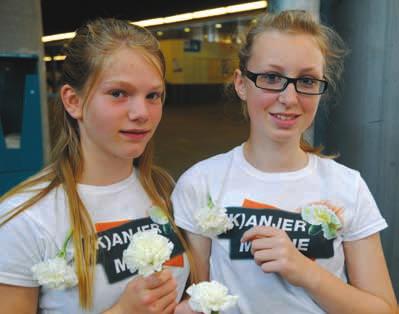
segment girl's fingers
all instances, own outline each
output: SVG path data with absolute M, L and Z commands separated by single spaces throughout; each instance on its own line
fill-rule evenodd
M 245 232 L 244 233 L 241 239 L 241 242 L 251 241 L 257 238 L 269 237 L 273 237 L 281 232 L 281 230 L 268 226 L 257 226 L 250 229 Z
M 163 312 L 162 310 L 162 314 L 173 314 L 175 311 L 176 305 L 177 307 L 177 303 L 175 300 L 167 306 Z
M 144 278 L 144 279 L 146 286 L 147 289 L 154 289 L 162 285 L 168 280 L 171 278 L 172 278 L 171 272 L 168 270 L 161 270 L 163 271 L 159 272 L 153 274 L 149 276 Z
M 176 289 L 175 289 L 157 300 L 153 305 L 153 309 L 157 312 L 165 312 L 165 314 L 168 310 L 168 308 L 173 307 L 173 311 L 177 304 L 176 300 L 177 294 L 177 293 Z
M 264 263 L 260 265 L 263 272 L 268 273 L 277 273 L 280 271 L 281 267 L 280 262 L 275 260 L 274 260 L 272 261 L 271 261 Z
M 154 302 L 171 294 L 172 293 L 176 293 L 177 285 L 177 284 L 174 278 L 172 278 L 170 279 L 162 285 L 154 289 L 148 291 L 150 292 L 151 298 L 153 301 Z
M 253 254 L 255 262 L 259 265 L 272 261 L 278 260 L 281 256 L 280 255 L 279 250 L 275 249 L 266 249 L 264 250 L 260 250 L 253 253 L 255 254 Z
M 276 246 L 276 242 L 274 238 L 259 238 L 254 240 L 253 239 L 251 246 L 251 250 L 252 254 L 257 251 L 259 250 L 270 249 Z

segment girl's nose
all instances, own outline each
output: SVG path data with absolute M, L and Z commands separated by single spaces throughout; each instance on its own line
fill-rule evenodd
M 297 102 L 298 93 L 297 92 L 295 88 L 295 86 L 293 82 L 290 82 L 284 90 L 280 92 L 279 99 L 279 101 L 283 104 L 287 106 L 292 106 L 296 104 Z
M 146 121 L 148 118 L 148 113 L 149 115 L 148 108 L 145 98 L 140 98 L 136 98 L 131 100 L 129 104 L 128 116 L 129 120 L 135 121 L 134 120 Z

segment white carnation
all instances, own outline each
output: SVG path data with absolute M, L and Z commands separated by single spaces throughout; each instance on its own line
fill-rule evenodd
M 158 234 L 156 229 L 139 232 L 134 234 L 128 247 L 123 253 L 123 261 L 132 273 L 138 270 L 139 275 L 148 276 L 157 271 L 162 270 L 162 264 L 169 259 L 174 247 L 173 243 L 163 236 Z
M 238 299 L 238 296 L 227 295 L 228 291 L 226 287 L 220 283 L 216 281 L 212 281 L 210 282 L 203 282 L 196 284 L 191 285 L 187 290 L 187 293 L 191 296 L 188 302 L 193 311 L 202 312 L 205 314 L 218 313 L 230 307 L 235 305 Z
M 308 222 L 311 226 L 309 229 L 309 234 L 317 234 L 318 229 L 313 226 L 322 226 L 319 230 L 323 232 L 324 237 L 328 240 L 334 239 L 337 235 L 337 231 L 342 227 L 342 223 L 334 211 L 327 206 L 322 204 L 313 204 L 305 206 L 301 209 L 301 216 L 304 221 Z
M 74 287 L 78 282 L 76 274 L 73 268 L 67 264 L 65 258 L 56 256 L 56 257 L 34 265 L 31 269 L 33 273 L 33 277 L 42 285 L 48 288 L 62 290 L 68 288 Z
M 202 208 L 197 211 L 194 217 L 202 233 L 212 236 L 215 236 L 224 233 L 229 230 L 233 228 L 234 225 L 227 215 L 227 211 L 225 208 L 216 206 L 212 204 L 211 206 L 207 206 Z

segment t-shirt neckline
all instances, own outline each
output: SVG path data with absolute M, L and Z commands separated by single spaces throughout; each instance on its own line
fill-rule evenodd
M 102 186 L 91 185 L 85 184 L 77 184 L 77 187 L 80 192 L 89 193 L 93 193 L 116 192 L 122 190 L 126 187 L 130 185 L 139 178 L 137 176 L 138 169 L 133 169 L 132 173 L 126 178 L 121 180 L 121 181 L 108 185 Z
M 314 154 L 308 153 L 308 162 L 306 166 L 298 170 L 285 172 L 265 172 L 260 170 L 256 168 L 247 161 L 244 155 L 244 143 L 234 149 L 234 158 L 238 163 L 238 164 L 245 172 L 262 180 L 267 181 L 278 181 L 285 180 L 289 181 L 293 180 L 297 180 L 307 176 L 311 174 L 316 165 L 317 159 Z

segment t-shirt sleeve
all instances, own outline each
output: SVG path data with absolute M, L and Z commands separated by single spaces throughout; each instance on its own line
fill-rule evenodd
M 197 210 L 206 205 L 207 198 L 206 183 L 205 185 L 204 180 L 197 168 L 191 168 L 180 177 L 172 194 L 172 200 L 174 211 L 174 216 L 176 224 L 180 227 L 192 233 L 200 234 L 200 231 L 194 219 L 194 215 Z
M 1 250 L 0 259 L 0 283 L 19 286 L 30 287 L 35 287 L 39 286 L 38 282 L 33 279 L 31 268 L 34 264 L 41 262 L 44 251 L 43 238 L 39 226 L 25 213 L 21 213 L 0 227 L 0 246 Z M 0 212 L 5 213 L 5 207 L 14 208 L 4 203 L 0 205 Z
M 372 195 L 363 178 L 359 175 L 359 179 L 358 190 L 354 210 L 348 220 L 348 224 L 345 229 L 346 229 L 343 235 L 343 241 L 352 241 L 361 239 L 383 230 L 388 226 L 385 220 L 382 216 Z

